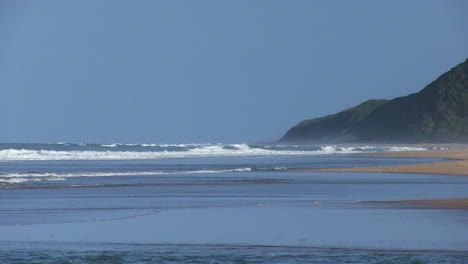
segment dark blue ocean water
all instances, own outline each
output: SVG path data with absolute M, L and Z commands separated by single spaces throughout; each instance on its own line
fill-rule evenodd
M 254 144 L 82 144 L 55 143 L 51 144 L 0 144 L 0 263 L 321 263 L 468 263 L 468 214 L 463 210 L 418 207 L 409 205 L 379 204 L 371 202 L 413 199 L 436 199 L 467 197 L 468 178 L 429 175 L 358 173 L 291 173 L 286 169 L 382 166 L 438 161 L 434 159 L 414 159 L 357 157 L 347 154 L 413 149 L 399 146 L 293 146 Z
M 0 263 L 21 264 L 25 263 L 102 264 L 116 264 L 133 263 L 137 264 L 160 263 L 198 263 L 202 264 L 209 263 L 257 263 L 261 264 L 278 263 L 297 263 L 334 264 L 340 263 L 355 264 L 393 264 L 397 263 L 420 264 L 441 264 L 466 263 L 468 259 L 467 253 L 451 251 L 391 251 L 311 248 L 299 247 L 280 247 L 221 245 L 214 246 L 204 245 L 95 245 L 68 245 L 64 246 L 51 244 L 46 248 L 34 244 L 25 249 L 10 249 L 6 249 L 0 257 Z

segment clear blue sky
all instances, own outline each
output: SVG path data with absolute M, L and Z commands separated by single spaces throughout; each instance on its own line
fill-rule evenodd
M 171 0 L 161 1 L 31 1 L 0 1 L 0 142 L 147 142 L 158 143 L 271 141 L 279 138 L 293 125 L 302 120 L 333 113 L 373 98 L 391 98 L 417 92 L 441 74 L 468 57 L 468 1 L 428 1 L 335 1 L 331 0 L 303 1 L 286 0 L 186 1 Z

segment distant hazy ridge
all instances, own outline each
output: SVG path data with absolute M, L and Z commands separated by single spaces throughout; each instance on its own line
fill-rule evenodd
M 287 142 L 319 142 L 323 141 L 334 142 L 351 142 L 355 141 L 378 142 L 400 142 L 404 143 L 427 142 L 468 142 L 468 59 L 442 75 L 419 92 L 390 100 L 370 100 L 350 109 L 328 116 L 303 121 L 289 130 L 280 141 Z

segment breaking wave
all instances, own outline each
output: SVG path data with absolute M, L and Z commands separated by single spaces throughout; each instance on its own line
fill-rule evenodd
M 242 172 L 251 171 L 251 168 L 235 168 L 237 169 L 215 170 L 204 170 L 182 171 L 143 171 L 135 172 L 131 171 L 127 172 L 95 172 L 73 173 L 18 173 L 0 174 L 0 177 L 6 178 L 21 177 L 75 177 L 95 177 L 118 176 L 137 176 L 165 174 L 185 174 L 208 173 L 233 172 Z
M 27 182 L 40 181 L 62 181 L 66 178 L 79 177 L 105 177 L 128 176 L 141 176 L 160 175 L 183 174 L 199 174 L 216 173 L 239 172 L 245 172 L 252 171 L 252 168 L 235 168 L 233 169 L 211 170 L 200 170 L 178 171 L 144 171 L 100 172 L 91 172 L 69 173 L 51 173 L 47 172 L 43 173 L 6 173 L 0 174 L 0 183 L 15 184 Z
M 144 160 L 186 158 L 232 157 L 285 156 L 296 156 L 341 154 L 371 152 L 388 151 L 396 151 L 425 150 L 425 148 L 417 147 L 407 147 L 393 146 L 385 147 L 363 146 L 344 147 L 340 146 L 301 146 L 297 145 L 227 144 L 122 144 L 118 143 L 110 144 L 79 144 L 55 143 L 53 144 L 16 144 L 12 146 L 8 144 L 3 144 L 0 148 L 0 161 L 41 160 Z

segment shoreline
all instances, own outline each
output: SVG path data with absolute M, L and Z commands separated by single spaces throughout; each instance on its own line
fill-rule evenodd
M 449 149 L 447 150 L 434 150 L 412 151 L 385 152 L 366 154 L 356 154 L 355 156 L 367 157 L 402 158 L 434 158 L 447 159 L 447 161 L 428 163 L 404 165 L 385 166 L 373 167 L 332 168 L 316 169 L 287 170 L 290 172 L 365 172 L 398 173 L 432 174 L 452 175 L 463 176 L 468 176 L 468 149 Z
M 436 209 L 461 209 L 468 210 L 468 198 L 456 198 L 452 199 L 436 199 L 414 200 L 410 200 L 388 201 L 370 201 L 366 203 L 381 204 L 398 204 L 405 205 L 420 206 L 417 208 Z
M 338 168 L 334 169 L 321 169 L 289 170 L 292 172 L 361 172 L 394 173 L 427 174 L 435 174 L 455 176 L 468 176 L 468 148 L 462 149 L 435 150 L 413 151 L 390 152 L 366 154 L 357 154 L 357 156 L 365 157 L 406 158 L 439 158 L 449 160 L 438 162 L 417 164 L 403 165 L 372 167 Z M 422 206 L 426 208 L 449 209 L 459 209 L 468 210 L 468 198 L 454 198 L 452 199 L 435 199 L 413 200 L 379 201 L 369 201 L 369 203 L 392 204 L 402 204 L 418 206 Z

